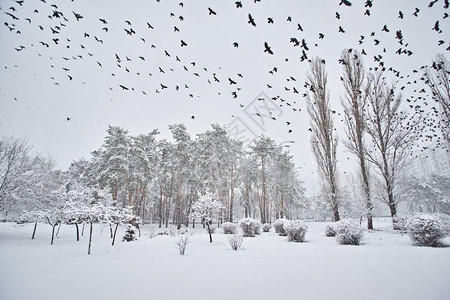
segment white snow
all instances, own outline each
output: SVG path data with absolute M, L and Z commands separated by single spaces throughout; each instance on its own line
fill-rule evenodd
M 175 244 L 179 237 L 167 235 L 150 238 L 152 230 L 156 232 L 166 230 L 146 225 L 141 228 L 142 236 L 135 242 L 119 242 L 126 228 L 119 228 L 116 245 L 112 247 L 108 229 L 99 224 L 95 225 L 91 256 L 87 255 L 88 237 L 87 227 L 80 241 L 76 243 L 75 226 L 62 226 L 54 245 L 50 246 L 51 226 L 43 224 L 38 225 L 35 241 L 31 239 L 33 224 L 20 225 L 9 223 L 0 223 L 0 299 L 69 299 L 233 299 L 378 299 L 382 300 L 397 299 L 450 299 L 450 248 L 414 247 L 408 236 L 391 231 L 389 222 L 374 223 L 377 230 L 365 233 L 362 246 L 343 246 L 338 244 L 335 238 L 325 237 L 325 223 L 309 223 L 305 243 L 294 243 L 272 232 L 245 238 L 241 250 L 232 251 L 227 236 L 218 228 L 210 245 L 206 230 L 201 228 L 189 229 L 190 235 L 185 256 L 180 256 Z

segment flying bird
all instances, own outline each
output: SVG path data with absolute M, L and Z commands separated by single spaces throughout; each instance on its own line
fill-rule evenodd
M 249 20 L 248 23 L 256 27 L 256 24 L 253 18 L 249 12 L 248 16 Z
M 208 6 L 209 15 L 216 15 L 216 12 L 209 7 Z
M 78 21 L 83 18 L 83 16 L 77 13 L 73 12 L 74 15 L 77 21 Z
M 344 4 L 346 6 L 351 6 L 352 4 L 352 3 L 346 0 L 340 0 L 342 1 L 338 4 L 340 5 Z
M 273 55 L 273 52 L 267 42 L 264 42 L 264 46 L 265 48 L 264 52 L 268 52 L 269 54 Z

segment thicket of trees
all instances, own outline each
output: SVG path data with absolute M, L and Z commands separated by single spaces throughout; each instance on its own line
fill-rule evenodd
M 19 196 L 11 188 L 2 190 L 1 210 L 7 214 L 18 213 L 22 210 L 32 210 L 63 206 L 67 199 L 66 195 L 77 189 L 80 202 L 101 203 L 106 206 L 119 207 L 131 207 L 135 215 L 148 222 L 158 221 L 160 227 L 173 223 L 179 228 L 193 221 L 193 206 L 196 200 L 207 192 L 213 193 L 222 207 L 219 214 L 219 222 L 235 221 L 235 216 L 259 218 L 265 222 L 281 217 L 290 217 L 300 209 L 304 200 L 304 192 L 303 183 L 298 178 L 292 157 L 282 144 L 277 146 L 274 140 L 264 136 L 257 138 L 249 149 L 244 149 L 241 143 L 230 138 L 224 128 L 218 125 L 212 125 L 212 129 L 197 135 L 195 139 L 189 135 L 185 126 L 181 124 L 169 126 L 174 142 L 156 139 L 159 132 L 155 130 L 147 134 L 131 136 L 125 128 L 109 126 L 103 145 L 93 152 L 90 159 L 83 158 L 73 162 L 67 173 L 53 170 L 54 164 L 47 173 L 40 164 L 35 168 L 49 176 L 60 177 L 48 179 L 33 173 L 34 179 L 49 186 L 44 188 L 41 195 L 31 190 L 29 195 Z M 20 180 L 11 180 L 23 189 L 33 189 L 38 185 Z M 26 142 L 9 138 L 9 143 L 22 145 L 26 147 Z M 85 198 L 81 190 L 93 196 Z M 10 172 L 6 170 L 3 177 L 8 177 Z M 30 167 L 21 167 L 25 173 Z

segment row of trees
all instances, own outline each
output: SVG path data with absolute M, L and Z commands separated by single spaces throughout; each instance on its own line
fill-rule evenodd
M 54 169 L 54 162 L 40 157 L 33 158 L 25 140 L 4 137 L 0 148 L 2 155 L 0 162 L 2 181 L 0 209 L 7 216 L 18 216 L 22 210 L 41 210 L 64 206 L 71 194 L 75 191 L 79 201 L 91 205 L 101 203 L 105 206 L 120 207 L 133 207 L 134 214 L 146 221 L 158 221 L 160 227 L 173 222 L 179 229 L 183 223 L 187 226 L 192 219 L 193 205 L 200 195 L 204 195 L 208 191 L 214 194 L 223 207 L 219 217 L 220 222 L 235 221 L 235 213 L 247 217 L 260 218 L 264 223 L 280 217 L 289 217 L 300 208 L 304 200 L 304 192 L 303 183 L 298 178 L 292 156 L 285 149 L 287 142 L 278 145 L 270 138 L 263 136 L 258 137 L 249 149 L 244 149 L 241 143 L 230 138 L 224 128 L 218 125 L 212 125 L 212 129 L 197 135 L 193 140 L 182 123 L 169 126 L 173 138 L 172 142 L 157 139 L 159 132 L 155 130 L 147 134 L 131 136 L 125 128 L 109 126 L 103 145 L 92 153 L 92 158 L 75 160 L 66 173 Z
M 361 188 L 361 197 L 365 203 L 368 229 L 373 229 L 372 215 L 373 199 L 377 198 L 388 205 L 392 217 L 397 216 L 397 205 L 402 199 L 405 173 L 404 168 L 412 153 L 412 149 L 425 126 L 424 111 L 417 107 L 413 110 L 402 110 L 403 97 L 396 88 L 395 83 L 388 83 L 384 68 L 366 73 L 360 53 L 353 49 L 344 49 L 341 55 L 340 62 L 344 68 L 341 79 L 346 93 L 342 100 L 346 137 L 343 141 L 344 146 L 358 159 L 358 178 Z M 334 127 L 325 65 L 325 61 L 316 57 L 311 61 L 306 83 L 309 89 L 307 95 L 307 107 L 311 120 L 312 130 L 311 145 L 322 179 L 322 192 L 332 209 L 335 222 L 340 219 L 340 203 L 342 199 L 339 189 L 336 150 L 338 142 Z M 433 98 L 440 103 L 443 134 L 448 141 L 449 120 L 448 116 L 449 98 L 448 63 L 443 55 L 438 55 L 431 68 L 426 68 L 424 76 L 433 94 Z M 369 167 L 373 167 L 372 173 Z

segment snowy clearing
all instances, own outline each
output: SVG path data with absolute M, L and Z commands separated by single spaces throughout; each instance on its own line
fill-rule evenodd
M 33 229 L 33 224 L 0 223 L 0 299 L 222 299 L 428 299 L 450 299 L 450 248 L 413 247 L 409 236 L 391 231 L 389 222 L 375 223 L 377 230 L 366 233 L 361 246 L 343 246 L 338 244 L 334 238 L 324 237 L 326 223 L 309 223 L 305 243 L 292 243 L 274 233 L 273 227 L 270 232 L 251 238 L 245 238 L 241 250 L 232 251 L 227 236 L 217 229 L 211 245 L 206 230 L 201 228 L 189 229 L 190 236 L 185 255 L 181 256 L 175 246 L 178 237 L 167 235 L 150 238 L 151 234 L 166 230 L 149 225 L 143 226 L 140 238 L 134 242 L 121 242 L 126 227 L 119 228 L 116 245 L 112 247 L 108 227 L 98 224 L 94 228 L 91 255 L 87 255 L 88 231 L 76 242 L 75 227 L 63 225 L 54 245 L 50 246 L 51 226 L 43 224 L 38 226 L 35 240 L 30 239 Z

